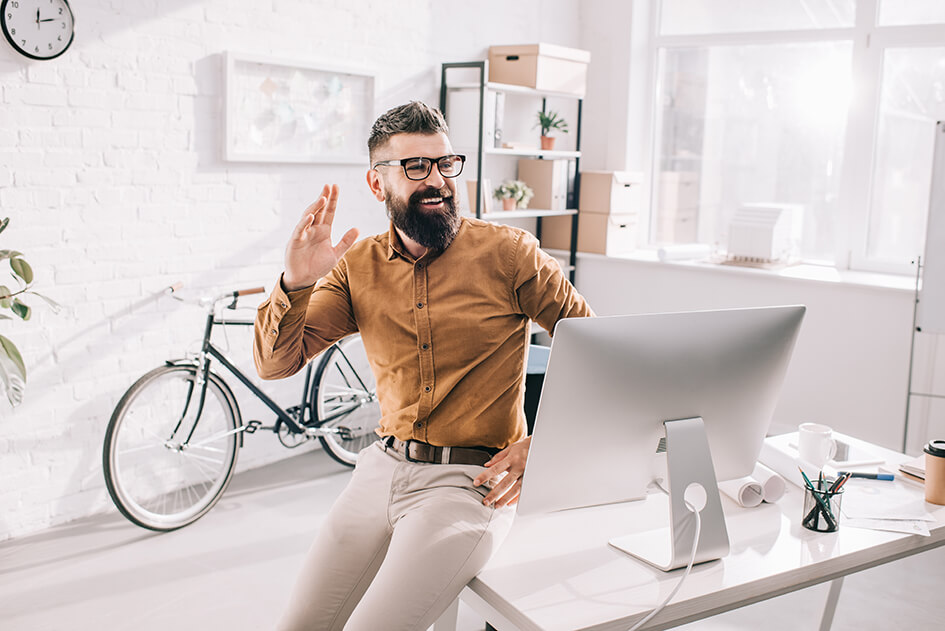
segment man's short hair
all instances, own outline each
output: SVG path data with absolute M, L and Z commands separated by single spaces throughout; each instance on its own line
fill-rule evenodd
M 430 107 L 419 101 L 412 101 L 406 104 L 390 109 L 379 117 L 373 125 L 368 141 L 369 156 L 373 164 L 376 151 L 385 145 L 392 136 L 403 133 L 434 134 L 439 133 L 448 134 L 448 127 L 443 116 L 438 109 Z

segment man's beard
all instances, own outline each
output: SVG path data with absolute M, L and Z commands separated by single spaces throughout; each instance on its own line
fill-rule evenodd
M 458 232 L 461 222 L 454 202 L 455 198 L 447 188 L 437 189 L 431 187 L 414 193 L 405 201 L 394 196 L 391 191 L 387 191 L 386 199 L 387 213 L 394 225 L 408 237 L 419 244 L 431 250 L 442 251 L 448 247 Z M 421 207 L 420 200 L 436 196 L 442 197 L 443 210 L 428 211 Z

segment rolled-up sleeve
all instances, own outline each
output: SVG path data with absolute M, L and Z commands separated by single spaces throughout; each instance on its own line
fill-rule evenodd
M 279 379 L 293 375 L 303 368 L 310 359 L 341 338 L 357 331 L 346 281 L 346 270 L 343 260 L 325 277 L 314 286 L 290 292 L 283 290 L 281 277 L 268 299 L 258 307 L 255 323 L 253 351 L 257 372 L 262 379 Z

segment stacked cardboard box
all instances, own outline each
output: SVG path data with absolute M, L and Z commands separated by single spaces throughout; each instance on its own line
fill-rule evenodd
M 643 174 L 619 171 L 589 171 L 581 173 L 578 222 L 578 251 L 611 255 L 631 252 L 636 248 L 639 216 L 642 208 L 642 193 Z M 542 219 L 541 243 L 543 247 L 551 249 L 570 249 L 572 217 L 551 217 Z

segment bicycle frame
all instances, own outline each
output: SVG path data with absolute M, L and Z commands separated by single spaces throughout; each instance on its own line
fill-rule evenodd
M 277 416 L 277 422 L 271 426 L 265 426 L 259 421 L 252 421 L 239 427 L 234 431 L 240 433 L 253 433 L 259 429 L 278 431 L 278 421 L 285 423 L 290 434 L 303 434 L 309 436 L 331 433 L 339 434 L 344 438 L 351 438 L 350 430 L 345 427 L 311 427 L 304 420 L 311 407 L 311 393 L 313 362 L 307 365 L 301 403 L 297 408 L 284 409 L 262 390 L 236 366 L 210 341 L 214 325 L 229 326 L 254 326 L 253 322 L 238 320 L 226 320 L 216 315 L 216 306 L 221 300 L 232 297 L 233 301 L 227 308 L 234 308 L 241 292 L 231 292 L 213 300 L 207 315 L 201 349 L 196 359 L 168 360 L 168 365 L 194 365 L 196 369 L 196 379 L 189 387 L 181 416 L 172 433 L 172 437 L 177 435 L 192 403 L 194 389 L 199 387 L 196 413 L 186 438 L 179 444 L 180 448 L 186 448 L 195 430 L 204 406 L 209 379 L 211 359 L 215 359 L 245 386 Z M 336 412 L 326 419 L 322 419 L 322 424 L 341 417 L 360 406 L 359 402 Z M 338 351 L 352 370 L 362 387 L 367 388 L 339 346 Z M 297 419 L 289 412 L 294 409 L 298 410 Z M 235 396 L 232 403 L 236 405 Z

